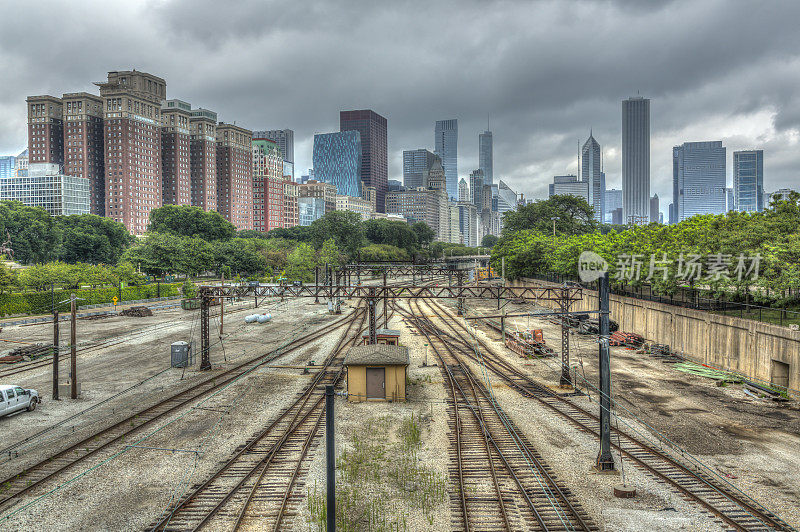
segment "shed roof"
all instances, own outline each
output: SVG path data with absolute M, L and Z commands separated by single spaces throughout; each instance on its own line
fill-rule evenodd
M 378 328 L 376 331 L 377 336 L 394 336 L 399 337 L 402 331 L 392 329 Z M 369 331 L 367 330 L 362 335 L 362 337 L 369 337 Z
M 349 350 L 344 361 L 344 366 L 353 365 L 409 365 L 409 359 L 408 348 L 404 346 L 398 346 L 378 344 L 367 345 L 354 347 Z

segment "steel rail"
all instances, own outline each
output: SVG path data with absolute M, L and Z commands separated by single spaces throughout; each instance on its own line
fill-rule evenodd
M 743 523 L 716 506 L 702 495 L 683 485 L 686 481 L 673 478 L 684 474 L 690 476 L 696 482 L 709 489 L 738 506 L 748 514 L 761 522 L 765 529 L 784 530 L 795 530 L 791 526 L 765 508 L 759 509 L 714 481 L 701 472 L 692 470 L 686 465 L 630 434 L 616 427 L 612 427 L 612 433 L 616 432 L 619 444 L 612 441 L 612 446 L 625 455 L 638 466 L 671 486 L 686 497 L 693 500 L 712 514 L 738 530 L 750 530 L 755 524 L 751 522 Z M 479 338 L 473 337 L 493 357 L 488 360 L 490 369 L 520 393 L 528 397 L 536 399 L 581 429 L 599 438 L 599 431 L 574 416 L 579 415 L 589 418 L 590 422 L 599 422 L 599 417 L 564 397 L 556 394 L 540 383 L 534 380 L 506 362 L 489 346 Z M 620 439 L 679 470 L 679 474 L 671 476 L 650 464 L 631 450 L 623 446 Z M 449 319 L 443 321 L 455 332 L 454 322 L 468 334 L 471 334 L 462 323 L 453 317 L 449 310 L 437 305 Z M 460 339 L 450 336 L 454 341 L 462 343 L 466 350 L 472 351 L 472 346 Z M 566 408 L 575 409 L 576 415 L 563 411 L 555 403 L 566 405 Z M 508 376 L 509 372 L 525 384 L 521 384 Z M 469 357 L 475 359 L 473 354 L 464 352 Z
M 220 388 L 247 372 L 282 355 L 311 343 L 331 330 L 339 328 L 356 314 L 364 314 L 360 309 L 351 315 L 331 323 L 292 342 L 283 348 L 277 349 L 238 364 L 219 374 L 211 376 L 168 398 L 128 416 L 127 417 L 36 463 L 13 475 L 0 483 L 4 490 L 12 490 L 12 493 L 3 495 L 0 499 L 0 507 L 22 494 L 27 492 L 65 470 L 107 448 L 132 433 L 175 411 L 200 397 Z M 42 474 L 32 482 L 28 477 L 37 472 Z M 97 439 L 108 435 L 108 440 L 98 444 Z M 76 456 L 69 456 L 76 452 L 81 453 Z

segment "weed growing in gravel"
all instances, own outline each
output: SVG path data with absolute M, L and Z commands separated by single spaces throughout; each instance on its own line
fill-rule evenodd
M 432 525 L 435 511 L 447 498 L 447 480 L 444 475 L 420 465 L 417 455 L 422 445 L 422 430 L 418 420 L 413 415 L 402 420 L 394 435 L 397 441 L 389 441 L 392 435 L 390 431 L 391 421 L 388 416 L 366 420 L 365 424 L 350 436 L 347 447 L 339 454 L 337 461 L 337 497 L 336 514 L 337 528 L 344 531 L 357 530 L 398 531 L 408 529 L 408 507 L 420 510 L 427 521 Z M 315 483 L 313 491 L 307 490 L 307 503 L 311 522 L 319 530 L 325 530 L 326 516 L 326 497 L 324 492 L 318 491 Z

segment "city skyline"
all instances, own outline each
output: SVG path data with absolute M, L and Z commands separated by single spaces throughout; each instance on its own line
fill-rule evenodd
M 602 145 L 608 188 L 621 186 L 619 102 L 638 91 L 651 100 L 651 195 L 658 192 L 664 212 L 671 198 L 672 146 L 714 137 L 723 141 L 729 152 L 763 148 L 767 159 L 765 191 L 794 186 L 798 152 L 793 147 L 800 123 L 793 87 L 797 84 L 798 37 L 789 24 L 800 5 L 769 5 L 750 13 L 746 22 L 732 10 L 708 1 L 693 11 L 697 26 L 692 32 L 673 22 L 691 4 L 677 1 L 629 10 L 628 4 L 611 2 L 558 6 L 552 4 L 508 5 L 492 10 L 499 23 L 476 32 L 452 24 L 440 38 L 470 42 L 462 53 L 432 58 L 441 80 L 426 79 L 422 89 L 408 90 L 421 74 L 397 60 L 411 42 L 425 50 L 432 40 L 404 33 L 411 27 L 422 28 L 403 13 L 363 4 L 347 35 L 354 36 L 353 49 L 381 42 L 381 50 L 368 64 L 387 80 L 367 87 L 366 79 L 378 79 L 354 54 L 344 53 L 322 62 L 318 50 L 339 45 L 345 22 L 330 5 L 314 10 L 286 7 L 285 23 L 297 36 L 282 54 L 263 56 L 281 42 L 278 28 L 256 25 L 258 6 L 243 4 L 230 20 L 215 21 L 213 3 L 166 2 L 149 8 L 126 4 L 96 10 L 96 16 L 70 22 L 81 39 L 62 37 L 42 26 L 11 29 L 0 36 L 1 62 L 23 73 L 8 79 L 0 96 L 0 155 L 14 155 L 26 148 L 24 97 L 33 94 L 61 94 L 62 89 L 95 92 L 90 80 L 102 79 L 110 68 L 134 68 L 163 75 L 169 81 L 170 93 L 198 106 L 216 110 L 221 121 L 234 121 L 253 131 L 275 126 L 295 130 L 295 165 L 298 174 L 311 166 L 313 135 L 338 130 L 336 111 L 369 107 L 388 119 L 389 179 L 401 179 L 403 150 L 424 147 L 433 150 L 430 135 L 431 121 L 445 116 L 459 119 L 459 178 L 479 167 L 475 137 L 486 128 L 486 113 L 491 113 L 495 155 L 494 173 L 527 198 L 545 198 L 552 176 L 578 172 L 574 146 L 592 130 Z M 601 52 L 588 73 L 603 81 L 590 89 L 579 83 L 563 83 L 564 67 L 582 56 L 586 41 L 564 47 L 564 36 L 592 34 L 591 44 Z M 52 13 L 54 20 L 71 20 L 67 6 L 22 4 L 6 7 L 8 18 L 37 19 L 41 9 Z M 571 16 L 568 24 L 553 24 L 556 17 L 590 11 L 611 25 L 601 36 L 588 31 L 592 18 Z M 250 41 L 237 61 L 224 61 L 226 47 L 246 40 Z M 479 51 L 492 42 L 504 42 L 505 56 L 488 58 Z M 686 58 L 713 41 L 714 61 Z M 384 20 L 389 11 L 397 22 L 384 31 L 367 23 L 375 17 Z M 512 65 L 523 56 L 539 75 L 518 73 Z M 320 92 L 318 81 L 332 74 L 338 72 L 337 83 Z M 478 7 L 462 6 L 458 21 L 473 18 Z M 619 29 L 632 25 L 651 29 L 627 35 Z M 326 21 L 331 31 L 317 37 L 311 33 Z M 257 73 L 251 68 L 254 56 L 268 66 Z M 112 23 L 112 11 L 132 22 L 124 25 Z M 754 24 L 770 31 L 736 31 Z M 732 161 L 728 161 L 727 185 L 732 186 Z M 629 49 L 641 50 L 633 61 L 626 60 Z M 661 49 L 664 41 L 676 42 L 665 55 Z M 431 6 L 432 16 L 447 10 L 445 6 Z M 485 71 L 470 67 L 478 56 Z M 187 13 L 195 23 L 188 28 L 183 18 Z M 507 31 L 528 24 L 530 31 Z M 557 47 L 558 61 L 547 59 Z M 119 42 L 112 52 L 104 42 Z M 42 42 L 52 43 L 45 54 Z

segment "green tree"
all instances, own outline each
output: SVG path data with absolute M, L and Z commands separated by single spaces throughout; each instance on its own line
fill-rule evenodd
M 14 286 L 17 285 L 18 281 L 16 272 L 8 267 L 4 262 L 0 261 L 0 294 L 4 291 L 9 289 Z
M 387 244 L 405 250 L 410 254 L 415 252 L 418 248 L 417 235 L 408 223 L 394 220 L 378 219 L 364 222 L 365 236 L 368 241 L 374 244 Z
M 10 237 L 11 247 L 14 251 L 14 261 L 25 264 L 46 262 L 56 258 L 61 243 L 62 235 L 53 218 L 47 211 L 38 207 L 29 207 L 17 201 L 5 201 L 0 203 L 0 241 Z
M 316 262 L 316 255 L 314 249 L 309 245 L 305 243 L 300 243 L 289 255 L 286 270 L 286 277 L 291 280 L 309 281 L 313 279 L 313 273 Z
M 79 262 L 115 264 L 133 239 L 123 224 L 104 217 L 88 214 L 57 217 L 57 224 L 63 236 L 62 242 L 58 253 L 60 260 L 71 263 Z
M 388 261 L 404 261 L 409 260 L 410 256 L 407 251 L 401 248 L 387 244 L 371 244 L 360 248 L 359 253 L 360 259 L 365 262 Z
M 191 237 L 196 236 L 209 241 L 220 240 L 229 240 L 236 235 L 236 227 L 226 220 L 218 213 L 214 211 L 207 212 L 199 207 L 180 205 L 165 205 L 159 208 L 153 209 L 150 214 L 148 230 L 152 232 L 165 233 L 181 236 Z
M 584 199 L 569 195 L 555 195 L 546 200 L 540 200 L 506 212 L 503 218 L 503 236 L 519 231 L 530 229 L 535 230 L 544 234 L 553 234 L 553 218 L 556 218 L 555 223 L 556 234 L 571 235 L 593 232 L 600 226 L 594 219 L 593 209 Z
M 279 228 L 271 230 L 266 234 L 270 238 L 281 239 L 299 242 L 312 242 L 313 240 L 311 226 L 298 226 L 300 225 L 289 228 Z
M 183 238 L 173 234 L 152 232 L 128 249 L 123 255 L 122 260 L 135 264 L 138 269 L 150 275 L 162 275 L 166 273 L 184 273 L 185 264 L 183 254 L 185 250 Z
M 482 238 L 481 243 L 481 247 L 492 248 L 498 242 L 499 238 L 495 235 L 487 234 Z
M 214 244 L 214 261 L 220 272 L 225 271 L 221 268 L 227 267 L 231 270 L 225 276 L 238 275 L 250 276 L 262 274 L 267 268 L 267 263 L 264 251 L 267 247 L 267 241 L 258 239 L 247 239 L 235 238 L 227 242 L 219 241 Z
M 145 276 L 138 272 L 132 262 L 128 261 L 122 261 L 113 269 L 113 273 L 118 282 L 123 282 L 128 285 L 134 285 L 134 286 L 143 284 L 146 280 Z
M 314 247 L 318 249 L 322 247 L 323 243 L 330 238 L 334 239 L 336 246 L 351 257 L 355 256 L 357 251 L 362 245 L 364 241 L 364 228 L 359 214 L 351 211 L 332 211 L 312 223 L 310 227 Z
M 330 238 L 324 242 L 322 247 L 319 252 L 317 264 L 322 265 L 328 264 L 329 265 L 339 265 L 345 262 L 345 258 L 337 246 L 333 238 Z
M 426 248 L 434 241 L 435 233 L 425 222 L 416 222 L 410 227 L 416 236 L 418 246 L 421 248 Z

